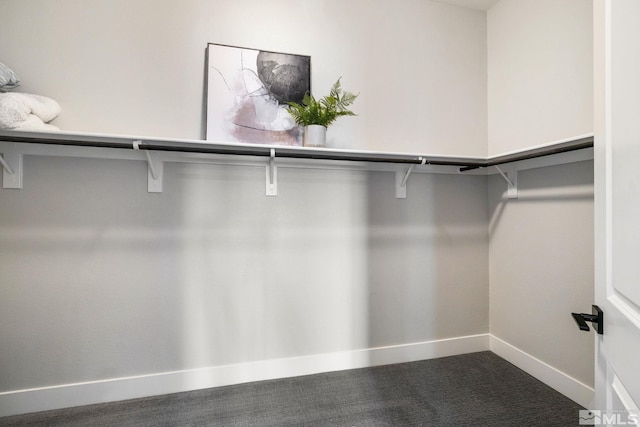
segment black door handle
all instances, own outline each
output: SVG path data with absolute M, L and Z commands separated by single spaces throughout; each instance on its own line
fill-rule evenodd
M 572 313 L 572 315 L 574 319 L 577 323 L 579 327 L 579 329 L 585 331 L 589 331 L 590 329 L 586 322 L 584 316 L 583 318 L 583 314 L 576 313 Z
M 603 329 L 604 318 L 603 311 L 596 305 L 592 305 L 592 314 L 578 313 L 571 313 L 578 326 L 580 330 L 586 331 L 590 331 L 589 325 L 585 322 L 592 322 L 594 330 L 599 334 L 603 334 Z

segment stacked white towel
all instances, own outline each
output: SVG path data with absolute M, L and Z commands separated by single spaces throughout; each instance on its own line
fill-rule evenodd
M 0 63 L 0 93 L 10 89 L 13 89 L 20 85 L 20 80 L 18 76 L 14 72 L 1 62 Z
M 38 95 L 11 92 L 9 93 L 0 93 L 0 129 L 39 130 L 60 130 L 55 126 L 47 124 L 60 114 L 61 109 L 59 104 L 54 100 L 50 98 Z

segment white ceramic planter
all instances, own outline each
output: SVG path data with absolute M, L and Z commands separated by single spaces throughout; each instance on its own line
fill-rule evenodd
M 304 146 L 313 147 L 326 147 L 326 135 L 327 127 L 320 125 L 309 125 L 304 128 L 303 144 Z

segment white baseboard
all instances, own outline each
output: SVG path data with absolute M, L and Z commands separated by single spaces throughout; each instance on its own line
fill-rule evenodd
M 289 358 L 161 373 L 132 377 L 112 379 L 6 392 L 0 393 L 0 417 L 77 406 L 115 401 L 250 382 L 390 364 L 401 363 L 490 350 L 489 334 L 476 335 L 402 345 Z
M 586 408 L 588 408 L 592 401 L 594 396 L 594 389 L 586 385 L 527 353 L 493 335 L 490 335 L 490 350 L 497 355 L 501 357 L 534 377 L 559 392 Z

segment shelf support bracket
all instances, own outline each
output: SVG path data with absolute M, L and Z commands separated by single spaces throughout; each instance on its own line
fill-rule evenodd
M 2 166 L 5 172 L 9 174 L 10 175 L 14 175 L 15 173 L 6 161 L 5 161 L 3 156 L 0 156 L 0 163 Z
M 270 154 L 269 163 L 266 167 L 266 196 L 278 196 L 277 179 L 277 167 L 275 164 L 275 158 L 276 154 L 274 148 L 270 148 Z
M 133 148 L 138 151 L 144 151 L 148 166 L 148 192 L 153 193 L 161 193 L 163 190 L 163 178 L 164 162 L 160 161 L 154 163 L 151 153 L 147 150 L 140 150 L 140 144 L 143 142 L 139 140 L 135 140 L 133 143 Z
M 23 154 L 15 148 L 15 144 L 7 145 L 7 149 L 3 149 L 4 154 L 0 156 L 0 161 L 3 171 L 3 188 L 22 189 L 23 183 Z
M 399 171 L 396 172 L 396 184 L 395 191 L 397 199 L 406 199 L 407 191 L 407 181 L 415 166 L 413 163 L 405 172 Z M 421 157 L 417 158 L 422 166 L 426 164 L 426 159 Z
M 518 177 L 517 170 L 515 165 L 511 166 L 506 173 L 502 170 L 501 170 L 499 166 L 495 165 L 495 167 L 502 177 L 503 177 L 507 184 L 507 199 L 518 199 Z

